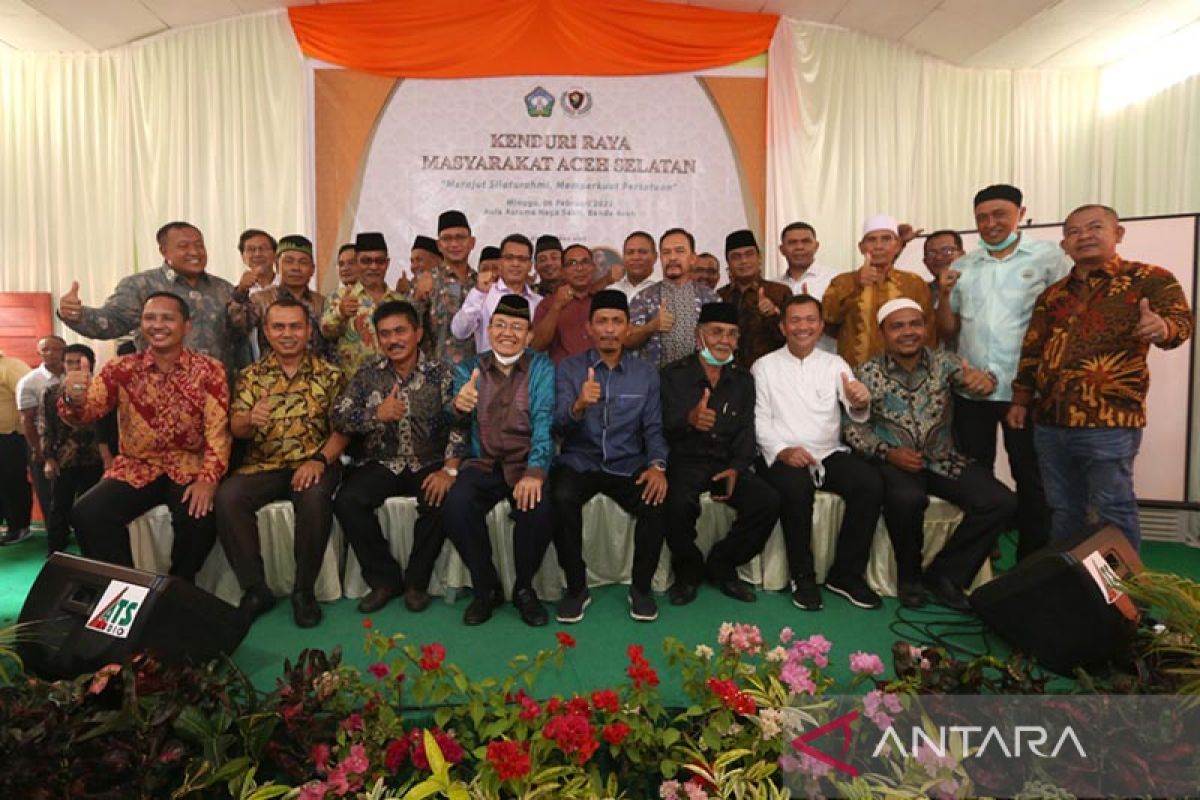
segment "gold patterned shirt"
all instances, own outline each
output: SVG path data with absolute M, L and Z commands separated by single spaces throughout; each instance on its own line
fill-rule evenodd
M 352 375 L 368 357 L 379 353 L 377 336 L 371 317 L 376 308 L 389 301 L 404 301 L 412 303 L 418 312 L 419 316 L 423 316 L 424 304 L 414 302 L 408 295 L 389 289 L 376 301 L 359 282 L 348 286 L 340 286 L 327 297 L 321 318 L 320 329 L 323 336 L 335 343 L 335 361 L 348 375 Z M 358 310 L 353 317 L 347 318 L 341 314 L 340 307 L 342 299 L 349 295 L 357 297 L 359 302 Z
M 839 274 L 831 281 L 822 301 L 825 319 L 828 324 L 838 326 L 837 341 L 837 352 L 852 367 L 857 367 L 885 349 L 877 317 L 879 309 L 890 300 L 907 297 L 918 303 L 923 310 L 926 324 L 926 345 L 936 345 L 935 336 L 934 313 L 929 287 L 918 274 L 893 268 L 889 269 L 883 281 L 865 286 L 860 286 L 854 271 Z

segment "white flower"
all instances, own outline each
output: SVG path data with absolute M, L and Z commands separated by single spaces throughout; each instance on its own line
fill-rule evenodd
M 713 649 L 709 646 L 705 644 L 700 644 L 696 646 L 694 653 L 697 657 L 705 660 L 709 660 L 713 657 L 714 653 Z

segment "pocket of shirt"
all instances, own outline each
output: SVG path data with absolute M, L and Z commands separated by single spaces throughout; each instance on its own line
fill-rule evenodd
M 609 401 L 609 410 L 608 427 L 616 426 L 634 419 L 640 416 L 645 400 L 645 394 L 618 394 Z

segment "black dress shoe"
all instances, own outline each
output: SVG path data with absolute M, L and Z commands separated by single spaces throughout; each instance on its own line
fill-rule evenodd
M 906 608 L 918 608 L 923 607 L 926 603 L 924 590 L 922 586 L 919 582 L 901 583 L 898 588 L 898 598 L 901 605 Z
M 431 603 L 431 597 L 427 592 L 413 588 L 408 588 L 404 594 L 404 603 L 406 608 L 411 612 L 418 613 L 427 609 Z
M 493 613 L 494 605 L 491 597 L 479 598 L 481 597 L 474 597 L 465 610 L 463 617 L 463 624 L 470 626 L 480 625 L 491 619 Z
M 717 585 L 720 591 L 727 596 L 742 602 L 756 602 L 757 596 L 753 588 L 745 582 L 737 578 L 730 578 L 717 581 Z
M 513 604 L 518 609 L 521 620 L 531 627 L 538 627 L 546 625 L 550 619 L 547 609 L 538 597 L 535 591 L 531 589 L 521 589 L 516 592 L 513 598 Z
M 373 589 L 361 599 L 357 607 L 360 612 L 365 613 L 372 613 L 381 609 L 398 594 L 398 590 L 391 586 L 382 586 Z
M 239 604 L 239 611 L 253 620 L 270 610 L 275 605 L 276 599 L 265 584 L 258 584 L 246 590 Z
M 698 592 L 698 586 L 695 584 L 676 581 L 668 590 L 668 598 L 671 605 L 680 606 L 690 604 L 696 599 Z
M 303 628 L 311 628 L 317 626 L 322 621 L 322 612 L 313 592 L 295 591 L 291 597 L 293 612 L 293 616 L 296 626 Z
M 927 573 L 923 578 L 923 584 L 931 596 L 934 602 L 953 610 L 965 613 L 971 613 L 971 606 L 964 592 L 948 578 L 940 575 Z

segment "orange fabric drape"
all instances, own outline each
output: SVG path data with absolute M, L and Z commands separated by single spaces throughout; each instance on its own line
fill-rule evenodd
M 728 65 L 767 51 L 778 16 L 637 0 L 380 0 L 372 2 L 290 7 L 288 13 L 295 36 L 306 56 L 355 70 L 394 77 L 457 78 L 517 75 L 632 75 L 692 71 Z

